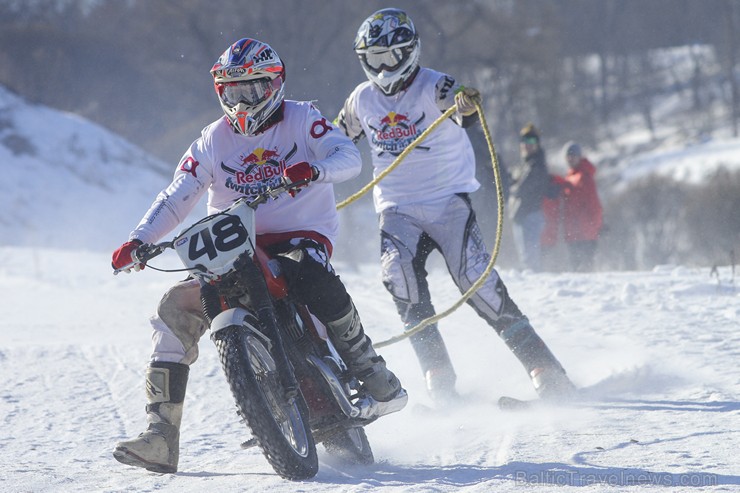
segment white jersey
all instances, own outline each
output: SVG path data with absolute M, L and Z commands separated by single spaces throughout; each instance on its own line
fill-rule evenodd
M 256 136 L 243 136 L 235 131 L 225 116 L 206 127 L 181 159 L 171 184 L 161 192 L 130 237 L 148 243 L 157 242 L 184 220 L 204 193 L 208 190 L 208 215 L 225 209 L 242 197 L 252 199 L 268 187 L 279 185 L 284 168 L 305 160 L 319 170 L 319 177 L 293 198 L 286 194 L 258 206 L 255 217 L 257 234 L 299 231 L 316 231 L 334 243 L 338 233 L 338 220 L 333 184 L 353 178 L 361 172 L 361 156 L 355 145 L 309 102 L 285 101 L 283 120 Z
M 337 120 L 340 127 L 356 142 L 365 135 L 371 148 L 375 176 L 383 172 L 410 143 L 427 128 L 446 110 L 454 104 L 454 90 L 459 87 L 451 77 L 427 68 L 421 68 L 409 87 L 392 96 L 386 96 L 369 81 L 359 85 L 349 96 Z M 473 192 L 480 186 L 475 177 L 475 162 L 473 149 L 465 130 L 452 120 L 447 120 L 440 125 L 423 141 L 388 175 L 374 187 L 374 203 L 377 212 L 393 206 L 433 201 L 444 198 L 456 193 Z

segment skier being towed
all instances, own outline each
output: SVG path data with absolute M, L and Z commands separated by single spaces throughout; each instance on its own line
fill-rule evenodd
M 420 40 L 412 21 L 404 11 L 390 8 L 376 11 L 361 24 L 353 46 L 368 80 L 355 88 L 346 101 L 337 119 L 338 126 L 355 142 L 367 136 L 376 176 L 388 167 L 402 151 L 440 115 L 456 103 L 459 111 L 438 127 L 374 188 L 375 209 L 380 215 L 381 259 L 383 283 L 392 296 L 405 328 L 409 329 L 434 314 L 425 267 L 428 256 L 435 249 L 440 252 L 454 281 L 461 291 L 466 291 L 482 274 L 490 260 L 469 197 L 480 186 L 475 177 L 474 153 L 465 129 L 478 120 L 475 103 L 481 101 L 477 89 L 462 86 L 449 75 L 419 66 Z M 492 327 L 523 365 L 542 399 L 561 400 L 570 397 L 575 389 L 558 361 L 511 298 L 502 280 L 495 269 L 468 303 Z M 441 405 L 457 403 L 456 374 L 437 325 L 433 324 L 410 337 L 432 398 Z

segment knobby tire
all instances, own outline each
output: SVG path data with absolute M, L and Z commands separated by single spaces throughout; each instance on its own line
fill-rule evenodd
M 369 465 L 374 463 L 374 455 L 363 427 L 353 427 L 341 431 L 329 437 L 322 442 L 328 454 L 338 458 L 347 463 L 358 465 Z
M 284 399 L 284 392 L 275 371 L 263 371 L 262 367 L 275 367 L 263 340 L 253 334 L 245 327 L 234 327 L 220 331 L 216 338 L 216 345 L 225 374 L 240 414 L 246 422 L 268 461 L 276 472 L 283 478 L 291 480 L 302 480 L 314 477 L 318 471 L 318 460 L 315 442 L 309 426 L 309 412 L 303 398 L 299 393 L 291 407 Z M 274 409 L 277 404 L 294 419 L 293 433 L 297 435 L 295 444 L 290 442 L 283 432 L 274 415 Z M 266 354 L 270 361 L 264 361 Z

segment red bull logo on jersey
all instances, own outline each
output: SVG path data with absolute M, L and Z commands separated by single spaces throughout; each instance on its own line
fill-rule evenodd
M 382 126 L 389 127 L 394 127 L 400 124 L 405 125 L 409 120 L 407 116 L 402 114 L 391 111 L 385 117 L 381 118 L 380 122 Z
M 260 148 L 259 147 L 246 156 L 241 158 L 243 165 L 255 165 L 262 166 L 268 164 L 274 166 L 279 166 L 280 162 L 280 156 L 277 150 L 272 150 Z
M 425 118 L 424 113 L 417 120 L 412 120 L 407 114 L 397 113 L 392 111 L 379 118 L 379 124 L 377 129 L 371 125 L 369 126 L 373 131 L 371 138 L 372 145 L 380 149 L 380 153 L 389 152 L 395 155 L 399 154 L 424 130 L 417 127 Z
M 221 169 L 228 174 L 226 181 L 227 187 L 240 192 L 247 196 L 251 196 L 261 191 L 268 186 L 276 186 L 286 167 L 289 166 L 288 161 L 294 156 L 298 149 L 297 144 L 293 144 L 292 149 L 285 154 L 276 148 L 271 149 L 257 148 L 239 155 L 232 164 L 221 163 Z

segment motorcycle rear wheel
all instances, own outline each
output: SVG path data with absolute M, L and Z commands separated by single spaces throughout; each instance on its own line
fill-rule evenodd
M 350 464 L 363 465 L 369 465 L 374 463 L 374 456 L 364 428 L 360 427 L 352 427 L 338 432 L 330 436 L 322 442 L 328 454 Z
M 285 393 L 278 377 L 275 362 L 266 345 L 264 338 L 246 327 L 230 327 L 219 331 L 215 338 L 222 365 L 240 414 L 245 420 L 258 444 L 271 466 L 281 477 L 291 480 L 302 480 L 314 477 L 318 471 L 318 459 L 315 442 L 309 426 L 309 413 L 305 402 L 300 393 L 290 402 L 285 398 Z

